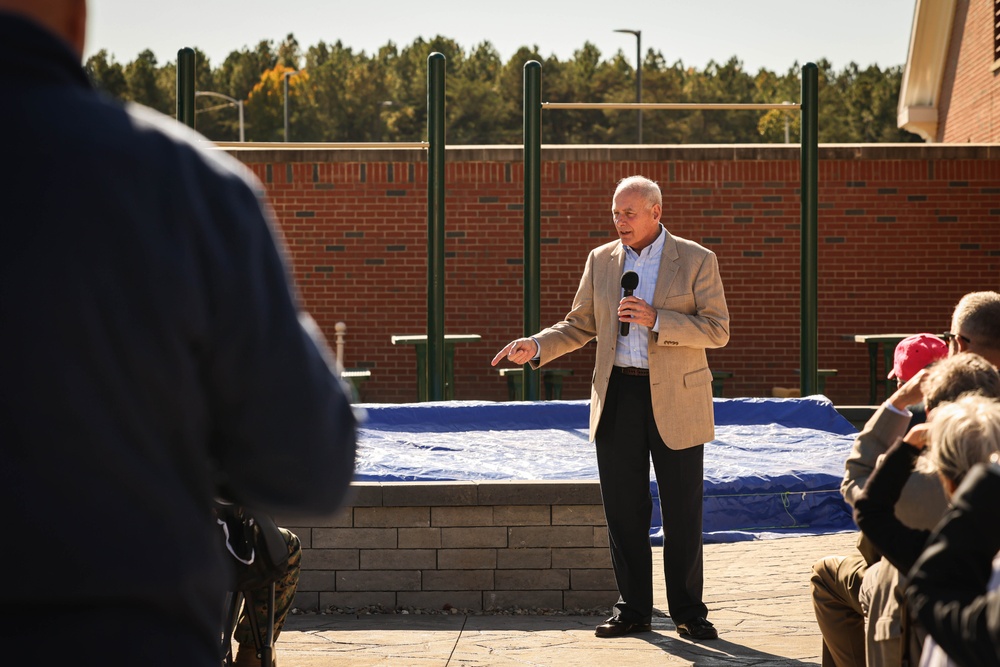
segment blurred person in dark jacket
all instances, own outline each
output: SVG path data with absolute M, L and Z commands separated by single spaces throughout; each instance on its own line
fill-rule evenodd
M 933 532 L 925 549 L 910 572 L 906 595 L 910 611 L 928 634 L 933 643 L 925 645 L 924 651 L 930 661 L 941 648 L 954 663 L 963 667 L 1000 665 L 1000 457 L 993 455 L 990 464 L 980 463 L 971 469 L 952 497 L 952 507 Z
M 99 665 L 218 666 L 223 598 L 229 579 L 212 508 L 218 496 L 256 511 L 306 517 L 331 514 L 343 502 L 354 469 L 355 419 L 328 349 L 309 318 L 300 312 L 261 188 L 245 168 L 181 124 L 145 108 L 113 102 L 92 89 L 80 64 L 86 23 L 86 0 L 0 0 L 0 126 L 7 128 L 0 191 L 4 204 L 0 253 L 0 503 L 5 509 L 7 537 L 0 564 L 9 575 L 0 590 L 0 635 L 31 665 L 60 664 L 88 651 Z

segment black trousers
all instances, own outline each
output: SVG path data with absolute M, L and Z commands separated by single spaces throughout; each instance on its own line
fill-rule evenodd
M 620 596 L 612 614 L 626 622 L 650 622 L 653 605 L 652 576 L 652 554 L 649 536 L 652 507 L 649 479 L 649 463 L 652 459 L 658 489 L 664 536 L 663 561 L 669 614 L 675 623 L 684 623 L 698 616 L 707 617 L 707 608 L 703 601 L 703 555 L 702 526 L 704 445 L 681 450 L 670 450 L 659 436 L 652 411 L 649 378 L 628 376 L 615 372 L 611 378 L 596 437 L 598 469 L 608 530 L 612 563 Z

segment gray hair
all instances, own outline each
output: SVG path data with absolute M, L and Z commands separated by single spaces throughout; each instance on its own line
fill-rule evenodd
M 961 298 L 955 308 L 952 319 L 952 333 L 961 333 L 980 345 L 994 349 L 1000 349 L 1000 293 L 993 291 L 970 292 Z
M 972 467 L 978 463 L 988 461 L 993 452 L 1000 452 L 1000 401 L 979 394 L 966 394 L 954 402 L 944 403 L 936 409 L 929 428 L 930 447 L 932 460 L 940 474 L 949 479 L 957 486 Z
M 627 191 L 639 193 L 650 205 L 660 205 L 662 208 L 662 194 L 660 188 L 656 182 L 642 176 L 634 175 L 620 180 L 617 185 L 614 195 L 616 198 L 619 193 Z
M 1000 398 L 1000 372 L 988 361 L 980 355 L 970 352 L 962 352 L 943 359 L 930 366 L 921 386 L 925 408 L 928 412 L 940 404 L 955 400 L 964 393 L 975 392 L 993 398 Z

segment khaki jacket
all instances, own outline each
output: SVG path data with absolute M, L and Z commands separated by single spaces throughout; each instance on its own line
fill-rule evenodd
M 908 417 L 888 409 L 882 404 L 856 437 L 851 453 L 845 463 L 845 475 L 841 485 L 842 494 L 846 502 L 853 508 L 856 500 L 882 455 L 899 439 L 905 437 L 909 423 Z M 940 481 L 936 474 L 916 470 L 911 474 L 896 505 L 896 516 L 905 524 L 913 528 L 930 530 L 938 523 L 947 506 L 947 499 Z
M 897 667 L 901 663 L 902 649 L 899 639 L 901 632 L 901 610 L 896 591 L 900 578 L 899 571 L 884 558 L 866 572 L 862 585 L 862 603 L 867 615 L 866 630 L 866 653 L 868 667 Z M 841 487 L 844 499 L 852 507 L 882 455 L 898 440 L 905 437 L 910 418 L 888 409 L 883 404 L 875 413 L 856 437 L 852 450 L 845 464 L 845 474 Z M 895 512 L 898 519 L 912 528 L 930 530 L 937 524 L 947 508 L 947 499 L 937 474 L 915 470 L 909 477 L 895 506 Z M 872 546 L 862 539 L 859 543 L 859 549 L 870 564 L 877 555 L 872 553 Z
M 659 334 L 651 333 L 648 353 L 653 411 L 660 436 L 670 449 L 683 449 L 706 443 L 714 438 L 714 416 L 711 387 L 712 377 L 705 350 L 725 346 L 729 339 L 729 316 L 716 255 L 701 245 L 665 232 L 666 236 L 652 304 L 659 316 Z M 562 321 L 536 335 L 540 356 L 531 366 L 537 368 L 596 339 L 597 347 L 590 406 L 590 440 L 595 438 L 614 362 L 619 324 L 617 310 L 623 293 L 620 284 L 626 251 L 617 239 L 590 252 L 571 310 Z

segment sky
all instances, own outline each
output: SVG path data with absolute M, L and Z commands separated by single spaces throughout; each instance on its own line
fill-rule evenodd
M 340 40 L 344 46 L 371 54 L 390 41 L 403 48 L 419 37 L 428 40 L 439 35 L 456 41 L 467 53 L 484 41 L 490 41 L 505 62 L 522 46 L 537 47 L 541 56 L 568 60 L 588 41 L 597 46 L 605 60 L 621 50 L 634 67 L 637 43 L 635 35 L 613 32 L 617 29 L 640 30 L 643 54 L 652 49 L 661 52 L 669 64 L 679 61 L 701 70 L 712 60 L 722 64 L 735 55 L 751 73 L 766 68 L 782 74 L 795 65 L 827 58 L 838 71 L 852 61 L 863 67 L 874 64 L 882 68 L 905 64 L 915 0 L 637 0 L 621 6 L 612 0 L 501 0 L 489 3 L 477 0 L 166 0 L 88 0 L 89 18 L 85 58 L 104 48 L 121 64 L 132 61 L 143 49 L 152 49 L 160 65 L 176 60 L 179 48 L 196 47 L 205 53 L 213 67 L 220 66 L 230 52 L 254 46 L 263 39 L 279 43 L 292 32 L 304 50 L 322 41 L 333 43 Z M 629 12 L 615 10 L 615 6 L 635 7 Z

